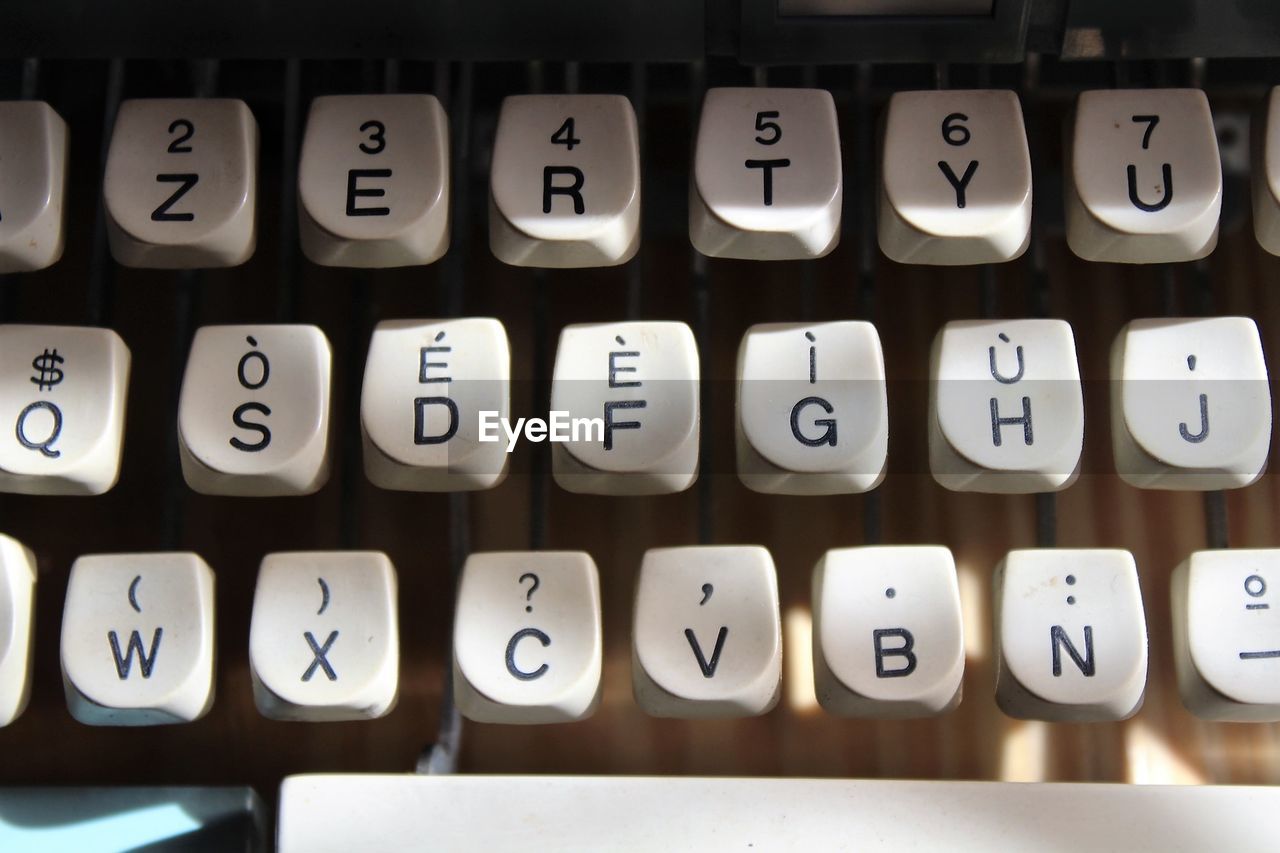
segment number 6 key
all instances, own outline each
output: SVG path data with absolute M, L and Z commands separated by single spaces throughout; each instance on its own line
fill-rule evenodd
M 1031 164 L 1020 103 L 1012 90 L 899 92 L 889 100 L 882 147 L 881 188 L 878 213 L 878 242 L 885 255 L 901 263 L 952 265 L 1005 262 L 1020 256 L 1029 244 L 1032 198 Z

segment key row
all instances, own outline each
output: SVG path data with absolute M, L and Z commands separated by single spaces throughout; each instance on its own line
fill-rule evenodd
M 144 725 L 193 721 L 207 713 L 214 699 L 214 574 L 205 561 L 190 552 L 83 556 L 71 569 L 62 623 L 61 663 L 68 704 L 75 718 L 94 725 Z M 1147 632 L 1134 557 L 1119 549 L 1029 549 L 1011 551 L 996 569 L 993 586 L 998 705 L 1013 717 L 1063 721 L 1119 720 L 1141 706 L 1147 675 Z M 960 703 L 965 651 L 956 569 L 950 550 L 936 545 L 831 549 L 817 562 L 812 579 L 814 685 L 818 702 L 833 715 L 906 719 L 946 712 Z M 685 718 L 740 717 L 767 713 L 779 700 L 782 671 L 782 633 L 776 572 L 768 550 L 754 546 L 694 546 L 649 550 L 640 567 L 632 625 L 632 688 L 637 702 L 650 715 Z M 458 586 L 453 634 L 453 683 L 459 710 L 474 721 L 524 724 L 574 721 L 592 715 L 601 698 L 602 643 L 599 574 L 589 554 L 569 552 L 478 552 L 467 559 Z M 257 708 L 272 719 L 325 721 L 379 718 L 393 709 L 399 691 L 397 573 L 384 553 L 355 551 L 270 553 L 259 569 L 250 627 L 249 660 Z M 1280 721 L 1280 616 L 1271 610 L 1271 584 L 1280 583 L 1280 549 L 1196 552 L 1175 571 L 1172 594 L 1178 679 L 1186 707 L 1209 720 Z M 0 536 L 0 726 L 23 710 L 29 689 L 35 566 L 29 549 Z
M 1185 261 L 1204 257 L 1216 246 L 1223 180 L 1216 134 L 1206 95 L 1195 89 L 1090 90 L 1080 95 L 1066 131 L 1065 199 L 1068 244 L 1087 260 L 1134 263 Z M 1004 262 L 1020 256 L 1029 245 L 1033 172 L 1017 93 L 1005 90 L 896 92 L 886 105 L 879 156 L 878 235 L 883 254 L 902 263 L 954 265 Z M 299 221 L 302 250 L 316 264 L 347 267 L 391 267 L 432 263 L 446 253 L 450 234 L 450 162 L 448 118 L 436 97 L 422 94 L 319 96 L 311 105 L 297 170 Z M 503 263 L 534 267 L 596 267 L 625 263 L 639 248 L 641 170 L 636 115 L 625 96 L 594 95 L 510 95 L 501 105 L 491 163 L 489 205 L 490 249 Z M 839 123 L 833 97 L 820 89 L 714 88 L 704 97 L 690 179 L 689 235 L 695 249 L 712 257 L 780 260 L 823 257 L 839 242 L 843 186 Z M 125 100 L 112 133 L 103 186 L 112 254 L 125 266 L 179 268 L 233 266 L 247 261 L 255 249 L 258 127 L 248 105 L 236 99 Z M 0 273 L 50 266 L 62 253 L 68 128 L 52 108 L 41 102 L 0 102 L 0 160 L 13 165 L 0 180 Z M 1279 87 L 1270 93 L 1254 155 L 1253 200 L 1256 237 L 1266 250 L 1280 254 L 1280 98 Z
M 546 417 L 512 417 L 511 358 L 506 330 L 496 318 L 383 321 L 372 332 L 359 407 L 365 472 L 372 483 L 394 490 L 455 491 L 495 488 L 506 476 L 512 451 L 522 442 L 550 442 L 554 479 L 568 491 L 595 494 L 667 494 L 687 489 L 699 476 L 701 367 L 694 334 L 680 322 L 625 322 L 571 325 L 561 330 Z M 1259 331 L 1248 317 L 1138 319 L 1122 328 L 1111 350 L 1111 427 L 1116 470 L 1125 481 L 1140 488 L 1212 490 L 1247 486 L 1265 470 L 1271 438 L 1271 395 Z M 938 483 L 957 492 L 1030 493 L 1066 489 L 1079 475 L 1084 435 L 1084 398 L 1072 328 L 1060 319 L 950 321 L 936 336 L 931 354 L 928 435 L 930 469 Z M 749 488 L 766 494 L 862 493 L 878 486 L 886 471 L 889 435 L 886 374 L 879 332 L 867 321 L 761 324 L 747 329 L 738 351 L 735 442 L 738 478 Z M 177 421 L 182 471 L 191 488 L 207 494 L 261 496 L 312 494 L 324 485 L 329 474 L 332 352 L 325 334 L 316 326 L 259 324 L 202 327 L 194 337 L 182 384 Z M 0 491 L 94 495 L 110 490 L 120 472 L 130 351 L 114 331 L 87 327 L 3 325 L 0 339 Z

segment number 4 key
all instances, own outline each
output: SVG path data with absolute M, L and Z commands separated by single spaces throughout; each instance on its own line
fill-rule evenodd
M 489 214 L 491 248 L 496 258 L 511 265 L 562 268 L 615 266 L 627 262 L 639 248 L 640 199 L 638 130 L 634 111 L 627 98 L 616 95 L 522 95 L 505 98 L 500 112 L 492 162 Z

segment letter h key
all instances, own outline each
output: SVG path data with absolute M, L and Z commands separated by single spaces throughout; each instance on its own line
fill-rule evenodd
M 956 321 L 946 324 L 935 339 L 931 359 L 929 426 L 930 465 L 935 480 L 951 490 L 999 493 L 1023 493 L 1061 490 L 1072 483 L 1078 474 L 1083 441 L 1084 415 L 1082 390 L 1072 328 L 1062 320 L 1026 319 L 1022 320 Z

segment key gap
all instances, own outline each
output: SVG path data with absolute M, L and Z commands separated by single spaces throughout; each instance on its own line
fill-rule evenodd
M 704 425 L 699 431 L 697 499 L 697 535 L 700 544 L 708 544 L 713 541 L 714 528 L 712 512 L 712 450 L 711 431 L 705 428 L 705 419 L 712 401 L 709 364 L 711 319 L 709 310 L 710 294 L 708 259 L 691 246 L 689 251 L 692 285 L 693 330 L 699 355 L 699 406 L 703 415 Z M 688 90 L 691 129 L 698 126 L 698 116 L 707 86 L 705 65 L 701 62 L 694 62 L 689 65 Z
M 857 245 L 857 289 L 856 293 L 857 317 L 874 322 L 877 302 L 875 268 L 877 248 L 874 235 L 875 194 L 872 189 L 877 178 L 874 166 L 875 150 L 873 106 L 871 100 L 873 65 L 861 62 L 854 71 L 854 99 L 856 115 L 854 143 L 854 202 L 852 212 L 858 240 Z M 864 543 L 868 545 L 880 544 L 883 538 L 883 523 L 882 492 L 879 486 L 864 495 L 862 502 L 862 527 Z
M 639 320 L 643 311 L 643 273 L 646 242 L 642 236 L 640 247 L 635 256 L 627 265 L 626 276 L 626 318 L 632 321 Z M 631 65 L 631 101 L 636 115 L 639 150 L 645 152 L 646 139 L 648 82 L 647 65 L 641 61 Z M 649 230 L 652 218 L 649 205 L 641 204 L 642 232 Z M 647 170 L 641 169 L 641 196 L 643 202 L 646 192 L 645 185 Z
M 88 281 L 86 291 L 87 299 L 86 310 L 88 325 L 109 327 L 111 318 L 110 307 L 114 275 L 114 267 L 108 257 L 105 199 L 100 191 L 97 198 Z M 106 86 L 104 98 L 102 131 L 97 178 L 100 187 L 104 176 L 107 157 L 112 133 L 125 86 L 126 66 L 125 60 L 118 57 L 107 62 Z
M 170 361 L 173 367 L 173 374 L 171 378 L 170 411 L 176 411 L 181 394 L 185 365 L 197 322 L 199 291 L 203 277 L 201 270 L 185 269 L 177 272 L 176 292 Z M 163 549 L 176 551 L 181 547 L 188 494 L 187 486 L 181 470 L 179 440 L 176 429 L 166 430 L 166 463 L 169 471 L 165 481 L 166 498 L 162 512 L 162 525 Z M 219 66 L 217 60 L 202 60 L 190 62 L 191 96 L 198 98 L 214 97 L 218 87 Z
M 537 268 L 532 271 L 533 287 L 533 378 L 532 382 L 533 408 L 537 416 L 545 419 L 549 417 L 550 385 L 547 378 L 550 367 L 550 350 L 548 273 L 545 269 Z M 546 548 L 549 494 L 548 473 L 550 448 L 539 445 L 532 452 L 529 497 L 530 531 L 529 541 L 531 550 Z M 543 92 L 546 71 L 541 62 L 532 62 L 527 65 L 528 90 L 535 95 Z
M 295 57 L 285 62 L 282 87 L 283 109 L 281 151 L 281 194 L 280 198 L 278 272 L 276 317 L 278 322 L 287 323 L 296 322 L 299 308 L 299 289 L 298 285 L 299 259 L 297 196 L 297 173 L 300 141 L 302 62 Z

